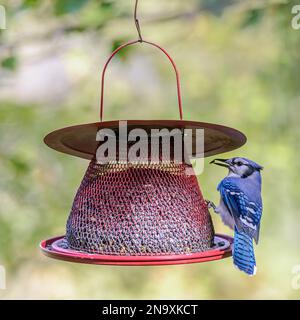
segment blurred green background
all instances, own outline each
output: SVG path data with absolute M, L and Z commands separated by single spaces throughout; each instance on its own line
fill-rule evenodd
M 38 246 L 41 239 L 64 234 L 66 220 L 77 188 L 88 165 L 87 161 L 53 151 L 43 144 L 43 137 L 52 130 L 74 124 L 98 121 L 99 82 L 101 69 L 110 52 L 119 44 L 137 37 L 132 18 L 134 0 L 68 0 L 64 1 L 13 0 L 1 2 L 7 9 L 7 30 L 1 30 L 0 41 L 0 263 L 7 270 L 7 290 L 0 290 L 0 297 L 7 299 L 17 298 L 64 299 L 76 298 L 109 299 L 152 298 L 213 299 L 300 298 L 300 291 L 297 287 L 297 275 L 293 273 L 300 263 L 300 205 L 299 201 L 300 179 L 300 125 L 300 30 L 293 29 L 291 8 L 298 1 L 171 0 L 140 0 L 139 15 L 144 38 L 159 43 L 170 52 L 177 64 L 181 75 L 185 119 L 213 122 L 237 128 L 247 135 L 248 143 L 242 148 L 223 156 L 246 156 L 263 165 L 263 192 L 264 206 L 260 243 L 256 248 L 258 271 L 257 276 L 250 278 L 235 269 L 230 258 L 212 263 L 164 267 L 120 267 L 80 265 L 53 260 L 42 256 Z M 161 53 L 146 45 L 138 45 L 122 52 L 114 59 L 108 70 L 105 100 L 105 119 L 177 119 L 178 115 L 174 77 L 171 67 Z M 225 174 L 224 169 L 208 165 L 208 157 L 204 172 L 199 178 L 205 198 L 218 202 L 217 184 Z M 215 230 L 231 234 L 214 214 Z

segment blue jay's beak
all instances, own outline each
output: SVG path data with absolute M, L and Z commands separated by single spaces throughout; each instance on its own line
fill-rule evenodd
M 229 169 L 230 169 L 230 165 L 227 163 L 228 159 L 215 159 L 211 161 L 210 164 L 213 164 L 225 167 Z

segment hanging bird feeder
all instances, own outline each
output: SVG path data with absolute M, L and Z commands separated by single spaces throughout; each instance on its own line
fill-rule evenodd
M 210 156 L 233 150 L 243 145 L 247 138 L 239 131 L 221 125 L 183 120 L 182 106 L 179 75 L 175 63 L 167 52 L 157 44 L 143 40 L 138 20 L 136 17 L 137 1 L 135 11 L 135 22 L 139 36 L 138 40 L 123 44 L 112 53 L 105 65 L 102 73 L 100 111 L 100 122 L 72 126 L 57 130 L 47 135 L 44 140 L 49 147 L 64 153 L 90 160 L 88 168 L 75 197 L 67 223 L 65 235 L 42 241 L 40 245 L 43 253 L 50 257 L 67 261 L 94 264 L 125 265 L 157 265 L 194 263 L 221 259 L 231 255 L 232 238 L 225 235 L 215 234 L 211 218 L 192 167 L 188 161 L 177 163 L 172 155 L 169 161 L 164 161 L 160 153 L 158 162 L 148 162 L 150 155 L 145 156 L 144 162 L 132 163 L 122 162 L 119 154 L 117 160 L 103 164 L 98 162 L 96 155 L 100 142 L 95 139 L 99 129 L 109 129 L 117 135 L 117 144 L 121 143 L 119 121 L 103 121 L 104 93 L 104 83 L 107 66 L 115 55 L 123 48 L 139 43 L 144 43 L 155 47 L 162 51 L 171 63 L 175 70 L 180 120 L 127 120 L 128 131 L 135 128 L 144 129 L 150 137 L 151 129 L 204 129 L 204 157 Z M 188 156 L 200 156 L 194 151 L 196 135 L 192 134 L 192 150 Z

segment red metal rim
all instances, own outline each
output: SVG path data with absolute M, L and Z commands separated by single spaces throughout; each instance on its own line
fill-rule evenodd
M 216 234 L 214 242 L 217 243 L 223 242 L 224 244 L 216 248 L 204 252 L 179 255 L 167 255 L 145 256 L 135 256 L 90 254 L 68 249 L 63 249 L 57 246 L 57 243 L 62 240 L 64 236 L 57 237 L 46 240 L 44 240 L 40 243 L 40 247 L 43 253 L 47 256 L 53 258 L 71 262 L 92 264 L 107 265 L 141 266 L 154 265 L 168 265 L 179 264 L 198 263 L 222 259 L 231 256 L 231 252 L 233 240 L 231 236 Z
M 164 128 L 171 129 L 175 128 L 184 129 L 204 129 L 204 157 L 210 156 L 234 150 L 240 147 L 246 143 L 246 136 L 241 132 L 232 128 L 215 124 L 201 122 L 178 120 L 127 120 L 128 131 L 134 128 L 139 128 L 147 130 L 156 128 L 159 129 Z M 64 153 L 87 159 L 92 159 L 96 153 L 99 144 L 96 140 L 96 135 L 99 129 L 106 128 L 116 130 L 119 126 L 119 120 L 114 121 L 108 121 L 84 124 L 67 127 L 56 130 L 50 133 L 44 138 L 44 142 L 51 148 Z M 195 147 L 195 138 L 193 135 L 193 151 Z M 196 157 L 201 157 L 200 155 L 196 155 Z

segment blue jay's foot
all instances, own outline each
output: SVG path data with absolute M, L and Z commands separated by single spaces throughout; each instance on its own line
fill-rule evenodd
M 209 200 L 205 200 L 206 204 L 209 210 L 210 209 L 212 208 L 216 213 L 216 206 L 213 202 Z

